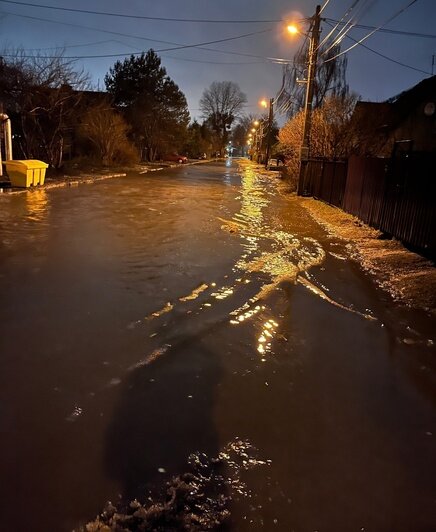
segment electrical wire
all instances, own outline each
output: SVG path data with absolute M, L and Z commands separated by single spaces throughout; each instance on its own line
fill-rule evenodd
M 381 33 L 387 33 L 397 35 L 415 37 L 419 38 L 423 38 L 436 39 L 436 34 L 429 34 L 416 32 L 412 32 L 403 30 L 395 30 L 387 28 L 380 28 L 378 31 Z M 375 26 L 363 25 L 359 24 L 355 24 L 353 28 L 371 30 L 376 28 Z M 323 20 L 328 23 L 341 23 L 337 19 L 325 18 Z
M 432 73 L 401 62 L 383 54 L 371 48 L 364 44 L 360 43 L 359 44 L 360 46 L 373 53 L 387 60 L 396 64 L 415 71 L 428 75 L 432 75 Z M 355 43 L 359 42 L 357 40 L 348 35 L 347 34 L 347 38 L 355 42 Z
M 181 49 L 187 46 L 178 43 L 150 38 L 108 30 L 72 23 L 32 16 L 13 13 L 6 11 L 0 11 L 0 14 L 3 14 L 27 19 L 64 25 L 66 26 L 104 33 L 119 36 L 151 42 L 157 42 L 157 43 L 173 45 Z M 286 64 L 290 62 L 290 60 L 281 58 L 258 56 L 258 55 L 225 50 L 215 49 L 198 45 L 194 47 L 200 50 L 211 51 L 216 53 L 261 59 L 269 62 L 281 64 Z M 271 30 L 263 30 L 267 32 Z M 126 54 L 118 54 L 121 56 Z
M 269 32 L 272 29 L 266 29 L 237 36 L 199 43 L 186 45 L 179 45 L 169 48 L 154 50 L 157 52 L 162 52 L 178 50 L 180 49 L 195 48 L 207 45 L 231 41 L 255 35 Z M 109 58 L 119 57 L 128 55 L 124 53 L 118 54 L 109 54 L 74 56 L 65 56 L 64 59 L 76 60 L 81 59 Z M 22 53 L 22 57 L 33 57 L 35 56 L 23 54 Z M 56 58 L 53 56 L 46 56 L 47 59 Z M 139 55 L 143 52 L 137 52 L 132 55 Z M 4 57 L 11 57 L 11 55 L 3 54 Z
M 78 47 L 98 45 L 101 44 L 114 43 L 125 46 L 132 49 L 136 52 L 138 52 L 138 46 L 133 46 L 125 42 L 116 40 L 106 40 L 104 41 L 99 41 L 90 43 L 82 44 L 60 46 L 54 47 L 42 48 L 38 48 L 23 50 L 23 52 L 29 51 L 30 52 L 40 52 L 46 50 L 61 50 Z M 230 65 L 244 65 L 261 64 L 265 64 L 265 61 L 239 62 L 227 62 L 215 61 L 199 60 L 190 58 L 186 58 L 176 57 L 169 55 L 165 54 L 161 54 L 161 56 L 172 60 L 207 64 Z
M 382 27 L 390 22 L 395 18 L 405 11 L 415 3 L 419 0 L 411 0 L 408 4 L 398 11 L 386 21 L 372 31 L 361 39 L 345 50 L 340 52 L 334 56 L 330 58 L 325 60 L 324 62 L 330 62 L 334 60 L 340 56 L 350 51 L 357 46 L 361 44 L 375 33 Z
M 161 21 L 172 22 L 207 23 L 230 24 L 238 24 L 271 23 L 278 23 L 284 21 L 280 19 L 258 20 L 240 20 L 230 19 L 226 20 L 212 19 L 196 19 L 180 18 L 158 17 L 135 15 L 130 15 L 121 13 L 94 11 L 96 10 L 88 10 L 73 8 L 69 8 L 24 2 L 20 2 L 13 0 L 0 0 L 0 2 L 5 3 L 22 6 L 53 10 L 93 15 L 116 17 L 122 18 Z
M 370 8 L 375 0 L 364 0 L 362 4 L 359 0 L 355 0 L 349 10 L 350 17 L 348 21 L 344 23 L 342 28 L 340 28 L 333 42 L 321 52 L 324 57 L 332 50 L 336 48 L 341 44 L 345 37 L 353 28 L 361 16 L 363 16 L 368 9 L 368 3 Z M 339 25 L 337 25 L 333 31 L 337 29 Z M 324 39 L 323 45 L 325 41 Z
M 341 17 L 334 28 L 322 39 L 318 46 L 318 50 L 324 45 L 334 32 L 338 28 L 341 23 L 344 24 L 349 24 L 342 21 L 346 20 L 345 19 L 352 11 L 355 6 L 359 1 L 360 0 L 355 0 L 345 12 Z
M 239 62 L 224 62 L 216 61 L 200 60 L 188 58 L 183 58 L 170 56 L 165 54 L 161 54 L 161 56 L 171 60 L 188 62 L 204 64 L 221 65 L 240 65 L 238 66 L 248 65 L 265 64 L 265 62 L 263 61 Z
M 327 6 L 329 4 L 330 0 L 325 0 L 325 1 L 323 5 L 320 10 L 320 13 L 322 13 Z
M 63 50 L 71 48 L 87 47 L 92 46 L 103 44 L 114 43 L 123 44 L 127 46 L 127 43 L 122 43 L 118 41 L 110 39 L 109 40 L 97 41 L 88 43 L 68 45 L 60 46 L 56 46 L 41 48 L 31 48 L 23 50 L 26 52 L 40 52 L 48 50 Z

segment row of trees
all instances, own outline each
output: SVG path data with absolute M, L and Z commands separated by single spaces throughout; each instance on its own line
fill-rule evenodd
M 237 85 L 231 82 L 215 82 L 204 92 L 200 102 L 203 123 L 191 122 L 185 95 L 167 73 L 158 56 L 153 50 L 116 62 L 105 77 L 106 93 L 90 91 L 89 77 L 82 71 L 77 71 L 73 62 L 63 58 L 63 53 L 49 57 L 41 55 L 29 57 L 21 50 L 15 50 L 0 57 L 0 102 L 12 121 L 15 158 L 32 158 L 44 160 L 52 167 L 60 169 L 66 156 L 91 156 L 107 165 L 115 163 L 132 163 L 141 158 L 151 161 L 177 151 L 196 156 L 203 153 L 222 152 L 229 138 L 230 129 L 242 111 L 246 98 Z
M 77 71 L 73 62 L 64 59 L 61 53 L 54 57 L 36 56 L 29 57 L 19 50 L 0 60 L 0 101 L 13 123 L 15 157 L 42 159 L 55 168 L 61 167 L 65 156 L 92 154 L 104 164 L 133 162 L 140 158 L 151 161 L 177 150 L 194 157 L 204 153 L 223 152 L 230 138 L 235 146 L 244 146 L 254 117 L 242 115 L 247 97 L 235 83 L 229 81 L 213 82 L 203 93 L 200 102 L 203 123 L 190 122 L 186 98 L 175 82 L 170 78 L 154 50 L 116 62 L 105 77 L 106 93 L 97 93 L 89 90 L 89 78 L 81 71 Z M 346 63 L 342 56 L 337 60 L 329 62 L 321 61 L 317 72 L 311 145 L 311 153 L 315 156 L 342 156 L 347 151 L 347 137 L 344 132 L 356 99 L 349 96 L 345 76 Z M 288 157 L 291 166 L 297 166 L 302 132 L 302 86 L 297 81 L 297 75 L 303 68 L 307 51 L 303 50 L 297 55 L 292 69 L 287 68 L 284 74 L 284 86 L 277 105 L 288 112 L 289 120 L 279 134 L 280 148 Z M 274 143 L 277 131 L 271 131 L 270 145 Z

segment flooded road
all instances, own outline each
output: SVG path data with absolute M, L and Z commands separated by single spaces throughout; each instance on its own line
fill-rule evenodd
M 326 234 L 299 204 L 299 199 L 280 192 L 280 181 L 257 174 L 247 163 L 205 164 L 105 181 L 92 185 L 0 197 L 0 385 L 1 529 L 7 531 L 66 531 L 79 528 L 102 511 L 107 499 L 118 505 L 133 499 L 160 501 L 171 478 L 194 473 L 197 484 L 197 505 L 204 521 L 186 521 L 186 529 L 205 530 L 215 520 L 228 530 L 333 531 L 427 531 L 436 529 L 436 441 L 435 321 L 429 316 L 395 306 L 347 256 L 345 245 Z

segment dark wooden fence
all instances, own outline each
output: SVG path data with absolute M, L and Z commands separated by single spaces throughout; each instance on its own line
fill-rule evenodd
M 319 159 L 314 159 L 309 162 L 308 171 L 308 181 L 310 185 L 311 194 L 315 197 L 323 200 L 330 204 L 338 207 L 342 207 L 343 198 L 347 174 L 347 166 L 346 161 L 340 160 L 334 161 L 330 161 Z
M 410 245 L 426 251 L 436 257 L 436 154 L 416 154 L 412 152 L 407 156 L 403 154 L 391 159 L 379 158 L 350 157 L 348 162 L 336 161 L 310 160 L 308 168 L 308 190 L 313 196 L 353 214 L 366 223 Z

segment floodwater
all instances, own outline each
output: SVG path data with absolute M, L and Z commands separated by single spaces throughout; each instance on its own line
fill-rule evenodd
M 0 197 L 0 473 L 1 529 L 10 532 L 77 530 L 101 512 L 108 500 L 121 509 L 135 497 L 145 506 L 152 501 L 168 510 L 167 483 L 185 475 L 199 516 L 185 515 L 185 529 L 202 530 L 215 526 L 229 530 L 304 531 L 427 531 L 436 529 L 436 452 L 435 321 L 431 317 L 394 305 L 347 256 L 344 244 L 327 235 L 299 204 L 299 199 L 282 193 L 277 179 L 256 174 L 248 164 L 231 161 L 219 164 L 205 164 L 110 180 L 90 185 Z

